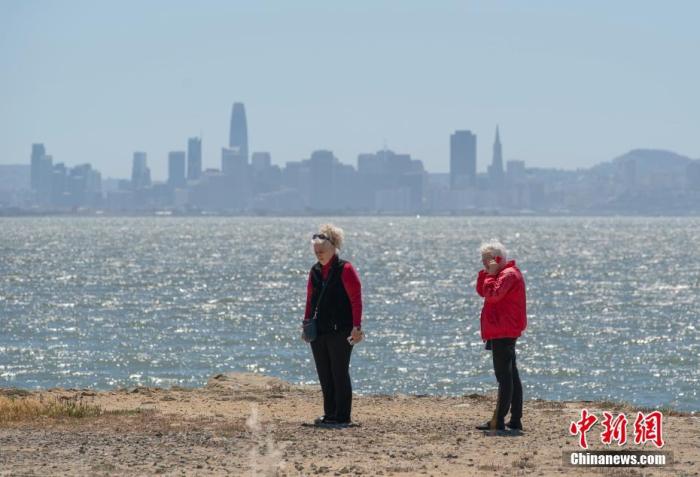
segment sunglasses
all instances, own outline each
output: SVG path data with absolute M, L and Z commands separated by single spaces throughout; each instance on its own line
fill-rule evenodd
M 320 234 L 313 234 L 312 239 L 313 240 L 319 239 L 327 241 L 333 244 L 333 242 L 330 237 L 322 233 Z

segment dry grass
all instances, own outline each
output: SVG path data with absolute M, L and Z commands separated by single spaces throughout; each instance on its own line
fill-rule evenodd
M 638 410 L 646 413 L 651 412 L 657 410 L 662 412 L 664 416 L 684 417 L 688 417 L 695 416 L 697 413 L 693 411 L 682 411 L 666 406 L 655 408 L 645 407 Z
M 493 464 L 485 464 L 477 466 L 479 467 L 476 468 L 481 471 L 490 471 L 494 472 L 499 470 L 499 467 Z
M 30 396 L 12 397 L 0 396 L 0 423 L 21 421 L 44 416 L 55 418 L 62 417 L 75 418 L 79 418 L 99 416 L 102 412 L 101 407 L 94 405 L 85 403 L 81 400 L 76 398 L 47 398 Z
M 153 409 L 135 408 L 133 409 L 120 409 L 106 410 L 102 410 L 99 415 L 112 416 L 138 416 L 147 417 L 155 415 L 156 411 Z
M 623 401 L 617 402 L 606 400 L 601 401 L 592 401 L 592 405 L 593 405 L 602 410 L 623 411 L 627 413 L 632 412 L 641 412 L 646 413 L 654 411 L 661 411 L 665 416 L 686 417 L 695 415 L 695 412 L 680 411 L 669 406 L 655 407 L 642 407 Z

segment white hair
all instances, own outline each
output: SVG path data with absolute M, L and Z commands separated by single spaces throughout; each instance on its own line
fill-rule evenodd
M 481 244 L 480 249 L 481 254 L 489 253 L 493 256 L 500 256 L 505 260 L 507 256 L 507 251 L 504 245 L 500 241 L 496 239 L 491 240 Z

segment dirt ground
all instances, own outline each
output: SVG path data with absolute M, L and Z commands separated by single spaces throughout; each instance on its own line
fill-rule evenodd
M 274 378 L 249 374 L 229 374 L 214 376 L 204 388 L 141 388 L 99 392 L 62 389 L 25 393 L 15 399 L 72 400 L 100 407 L 102 414 L 91 417 L 42 417 L 0 422 L 0 475 L 237 475 L 271 475 L 292 476 L 319 475 L 424 475 L 428 476 L 515 475 L 612 475 L 617 476 L 700 475 L 700 423 L 697 415 L 664 414 L 664 451 L 672 451 L 674 466 L 637 468 L 574 468 L 564 463 L 561 452 L 579 450 L 576 437 L 569 434 L 569 424 L 579 419 L 582 407 L 602 417 L 602 411 L 627 411 L 629 439 L 623 450 L 658 450 L 652 446 L 634 445 L 632 434 L 635 411 L 609 403 L 525 401 L 524 433 L 492 433 L 475 430 L 474 425 L 490 418 L 495 404 L 494 396 L 432 397 L 410 396 L 354 396 L 353 417 L 358 426 L 341 429 L 328 429 L 308 426 L 321 412 L 321 396 L 319 388 L 290 385 Z M 587 435 L 592 450 L 605 448 L 600 441 L 600 422 Z M 18 395 L 17 391 L 4 389 L 0 395 Z

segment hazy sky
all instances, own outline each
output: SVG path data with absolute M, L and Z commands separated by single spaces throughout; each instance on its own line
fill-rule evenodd
M 128 177 L 133 150 L 146 150 L 153 177 L 166 178 L 167 151 L 186 148 L 187 137 L 203 134 L 204 167 L 220 167 L 220 147 L 227 145 L 230 110 L 234 100 L 246 103 L 251 151 L 270 150 L 274 164 L 308 157 L 314 149 L 331 149 L 345 163 L 356 164 L 357 154 L 387 147 L 423 160 L 430 172 L 448 171 L 449 135 L 456 129 L 470 129 L 478 135 L 478 169 L 483 171 L 490 160 L 495 126 L 500 124 L 505 159 L 521 159 L 534 166 L 586 167 L 639 147 L 670 149 L 695 158 L 700 157 L 700 2 L 696 1 L 430 1 L 247 1 L 60 1 L 0 0 L 0 163 L 28 163 L 31 142 L 43 142 L 55 160 L 72 165 L 89 161 L 108 177 Z

